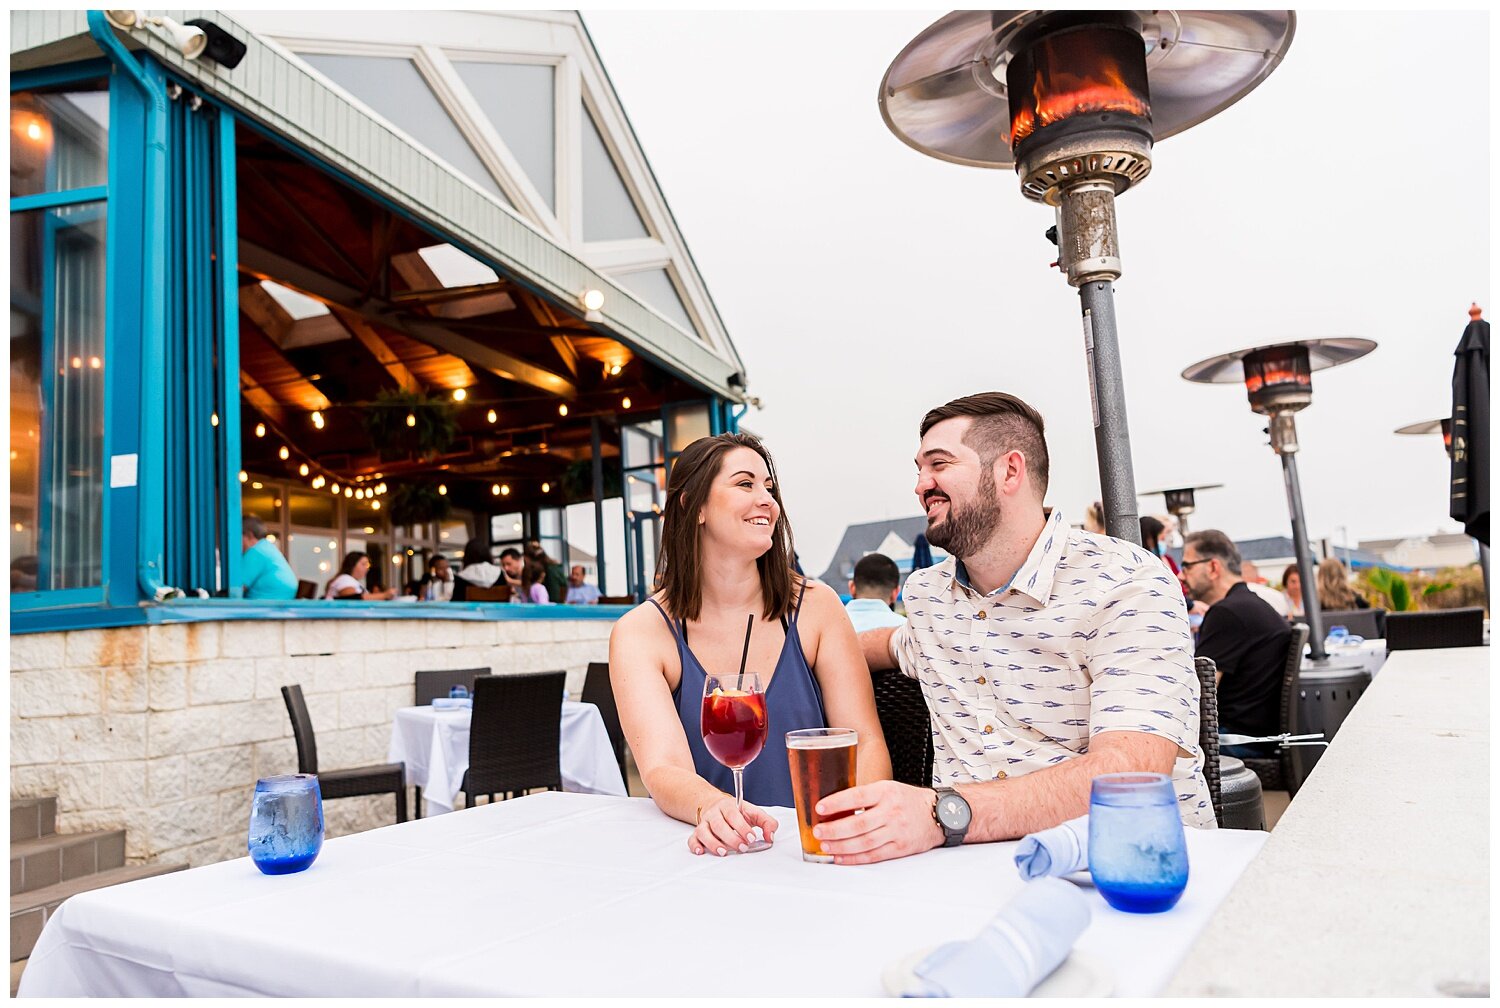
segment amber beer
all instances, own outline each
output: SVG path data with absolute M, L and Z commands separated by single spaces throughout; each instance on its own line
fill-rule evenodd
M 856 779 L 857 732 L 853 729 L 819 728 L 787 732 L 786 742 L 797 815 L 803 861 L 832 864 L 833 856 L 824 853 L 812 830 L 818 823 L 844 817 L 848 812 L 825 817 L 814 812 L 817 801 L 827 796 L 852 787 Z

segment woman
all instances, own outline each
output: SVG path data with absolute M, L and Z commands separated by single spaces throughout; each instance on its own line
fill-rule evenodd
M 453 580 L 451 601 L 458 602 L 467 601 L 467 590 L 471 587 L 490 588 L 499 582 L 503 575 L 502 569 L 491 561 L 489 547 L 480 538 L 472 538 L 465 545 L 459 569 Z
M 1296 618 L 1305 616 L 1300 580 L 1300 571 L 1296 564 L 1291 564 L 1284 570 L 1282 580 L 1282 590 L 1286 596 L 1290 618 Z
M 1142 543 L 1142 547 L 1147 551 L 1160 557 L 1173 574 L 1180 579 L 1180 571 L 1175 561 L 1167 554 L 1163 536 L 1166 527 L 1162 521 L 1152 516 L 1141 516 L 1139 521 Z
M 620 719 L 643 780 L 661 811 L 694 827 L 687 844 L 694 854 L 742 851 L 758 826 L 769 842 L 779 825 L 760 805 L 793 806 L 785 732 L 808 727 L 843 726 L 858 731 L 858 783 L 890 778 L 891 766 L 875 708 L 871 680 L 850 621 L 831 588 L 796 575 L 790 566 L 794 550 L 770 456 L 757 438 L 741 434 L 725 434 L 696 440 L 675 460 L 667 488 L 657 575 L 659 591 L 616 623 L 610 642 L 610 671 Z M 755 616 L 745 668 L 758 671 L 766 694 L 769 728 L 763 753 L 746 768 L 743 816 L 736 808 L 730 771 L 708 754 L 701 737 L 701 699 L 706 674 L 729 675 L 738 671 L 746 641 L 747 613 Z
M 546 585 L 547 567 L 543 562 L 535 559 L 523 559 L 520 587 L 512 598 L 511 602 L 546 604 L 551 602 Z
M 1330 611 L 1369 608 L 1369 603 L 1350 588 L 1348 573 L 1342 562 L 1335 557 L 1328 557 L 1319 564 L 1317 570 L 1317 583 L 1320 609 Z
M 395 589 L 367 590 L 363 583 L 371 565 L 366 553 L 359 551 L 351 551 L 345 555 L 339 573 L 331 579 L 326 588 L 324 599 L 335 600 L 388 600 L 395 596 Z

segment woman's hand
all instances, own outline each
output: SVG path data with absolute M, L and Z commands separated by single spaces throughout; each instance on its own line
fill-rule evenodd
M 702 809 L 699 822 L 688 840 L 689 851 L 697 855 L 712 853 L 722 857 L 733 852 L 744 852 L 748 843 L 754 839 L 750 829 L 759 825 L 766 843 L 771 843 L 779 825 L 776 819 L 757 806 L 747 803 L 737 808 L 734 797 L 725 795 Z

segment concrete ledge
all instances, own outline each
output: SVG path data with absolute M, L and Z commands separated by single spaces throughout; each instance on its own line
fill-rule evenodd
M 1395 652 L 1358 704 L 1266 843 L 1206 928 L 1164 993 L 1169 996 L 1485 996 L 1489 989 L 1489 648 Z

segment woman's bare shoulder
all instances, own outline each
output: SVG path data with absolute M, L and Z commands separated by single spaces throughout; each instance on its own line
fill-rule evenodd
M 664 636 L 670 636 L 670 629 L 657 606 L 648 600 L 633 608 L 617 620 L 611 634 L 611 640 L 627 639 L 637 641 L 657 640 Z

